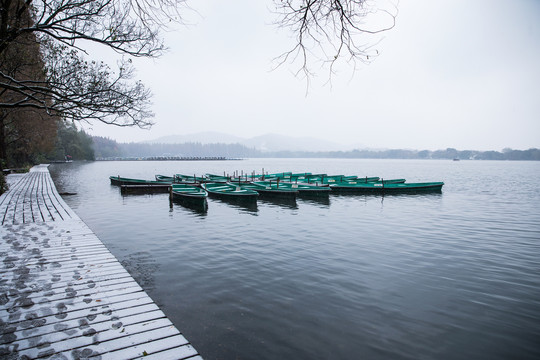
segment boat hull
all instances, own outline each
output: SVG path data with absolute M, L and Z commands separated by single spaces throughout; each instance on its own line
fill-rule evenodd
M 296 191 L 274 190 L 260 189 L 253 189 L 258 192 L 261 197 L 268 198 L 272 198 L 291 199 L 296 199 L 298 192 Z
M 269 199 L 271 198 L 292 199 L 296 199 L 298 191 L 294 189 L 282 186 L 281 189 L 277 184 L 269 185 L 261 185 L 254 183 L 249 183 L 251 184 L 241 185 L 242 188 L 247 189 L 253 190 L 259 193 L 260 197 Z
M 165 193 L 169 192 L 170 184 L 165 184 L 161 186 L 157 185 L 131 185 L 120 185 L 120 189 L 122 194 L 135 194 L 158 193 Z
M 207 196 L 202 196 L 190 195 L 182 193 L 175 191 L 171 191 L 171 201 L 172 201 L 181 205 L 187 206 L 189 207 L 193 206 L 200 210 L 204 210 L 207 209 Z
M 333 192 L 342 193 L 369 193 L 382 194 L 405 193 L 416 193 L 437 192 L 441 192 L 444 182 L 434 182 L 432 183 L 392 183 L 384 184 L 386 183 L 356 184 L 337 184 L 329 186 Z

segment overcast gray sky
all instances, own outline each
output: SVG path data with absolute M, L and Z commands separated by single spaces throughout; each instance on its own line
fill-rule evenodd
M 202 0 L 190 4 L 199 14 L 190 16 L 195 25 L 178 27 L 164 35 L 170 51 L 157 60 L 136 60 L 137 76 L 152 90 L 156 125 L 150 130 L 118 128 L 96 124 L 84 126 L 91 134 L 110 137 L 122 142 L 148 140 L 168 135 L 215 131 L 246 137 L 274 133 L 300 137 L 307 136 L 348 144 L 360 144 L 367 147 L 387 148 L 438 149 L 450 147 L 461 149 L 500 150 L 505 147 L 524 149 L 540 146 L 540 0 L 402 0 L 398 5 L 399 12 L 395 28 L 385 33 L 377 46 L 380 56 L 369 65 L 358 65 L 353 75 L 353 67 L 342 65 L 332 79 L 332 86 L 325 85 L 329 72 L 322 68 L 313 80 L 306 96 L 306 81 L 294 75 L 295 65 L 285 65 L 273 71 L 272 59 L 290 48 L 293 43 L 288 34 L 271 25 L 274 18 L 267 7 L 272 4 L 267 1 L 240 0 L 229 2 Z

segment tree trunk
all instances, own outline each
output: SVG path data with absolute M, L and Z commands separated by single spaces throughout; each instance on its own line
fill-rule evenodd
M 5 136 L 5 128 L 4 121 L 5 117 L 4 112 L 0 113 L 0 171 L 4 170 L 3 169 L 4 164 L 7 160 L 7 148 Z

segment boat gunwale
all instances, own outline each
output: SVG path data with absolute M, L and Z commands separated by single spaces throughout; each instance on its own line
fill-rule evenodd
M 235 184 L 227 183 L 226 184 L 220 183 L 204 183 L 200 186 L 210 194 L 225 196 L 232 197 L 256 197 L 260 195 L 254 190 L 242 189 L 238 190 L 239 186 Z M 208 187 L 209 184 L 214 184 L 220 186 L 217 190 L 215 189 L 217 186 Z M 234 189 L 231 188 L 234 187 Z

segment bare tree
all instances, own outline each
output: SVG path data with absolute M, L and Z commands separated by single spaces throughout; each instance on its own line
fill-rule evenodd
M 151 125 L 150 93 L 141 82 L 132 82 L 133 70 L 130 57 L 158 57 L 165 49 L 158 32 L 168 20 L 180 21 L 179 10 L 184 7 L 184 0 L 40 0 L 0 0 L 0 59 L 12 47 L 32 39 L 41 45 L 42 62 L 45 76 L 41 78 L 12 75 L 5 67 L 0 67 L 0 96 L 0 109 L 25 108 L 42 109 L 52 115 L 76 121 L 99 121 L 114 125 L 147 127 Z M 85 46 L 88 42 L 102 45 L 124 55 L 115 71 L 102 62 L 85 60 Z
M 46 151 L 54 142 L 57 117 L 49 115 L 45 110 L 37 108 L 9 106 L 10 107 L 0 107 L 0 161 L 0 168 L 7 161 L 14 163 L 24 163 L 30 157 L 33 152 Z M 0 68 L 2 76 L 19 79 L 30 79 L 35 83 L 45 83 L 45 73 L 39 44 L 37 43 L 33 34 L 21 34 L 18 39 L 0 53 Z M 0 86 L 0 103 L 13 105 L 24 101 L 24 96 L 18 92 L 10 90 Z M 50 103 L 50 98 L 43 98 L 46 103 Z
M 367 39 L 368 36 L 377 35 L 394 27 L 397 14 L 397 2 L 380 4 L 384 1 L 354 0 L 274 0 L 276 14 L 278 19 L 276 25 L 291 32 L 295 38 L 294 46 L 275 59 L 279 67 L 285 63 L 299 63 L 296 75 L 302 75 L 309 79 L 313 75 L 312 64 L 317 61 L 322 62 L 322 66 L 327 65 L 331 75 L 338 60 L 343 58 L 355 66 L 357 61 L 364 63 L 369 62 L 379 54 L 375 46 L 381 39 Z M 378 17 L 378 23 L 369 22 L 370 18 Z

